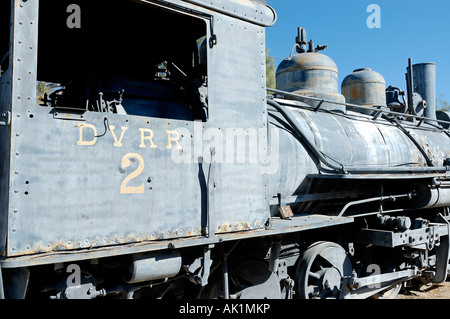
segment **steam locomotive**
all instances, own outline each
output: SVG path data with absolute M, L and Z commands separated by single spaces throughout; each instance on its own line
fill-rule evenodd
M 407 91 L 386 84 L 382 75 L 368 68 L 358 69 L 343 80 L 339 91 L 337 65 L 306 37 L 306 31 L 300 27 L 290 56 L 281 63 L 276 71 L 277 88 L 266 88 L 265 29 L 277 22 L 276 12 L 262 0 L 95 0 L 13 0 L 0 2 L 0 103 L 2 115 L 0 126 L 0 297 L 69 299 L 112 298 L 214 298 L 232 299 L 267 298 L 393 298 L 406 282 L 440 283 L 447 279 L 449 255 L 450 158 L 449 113 L 435 111 L 435 63 L 407 64 Z M 56 90 L 36 98 L 36 82 L 53 84 Z

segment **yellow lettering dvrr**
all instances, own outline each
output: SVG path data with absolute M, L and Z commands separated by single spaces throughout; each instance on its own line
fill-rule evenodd
M 91 146 L 96 144 L 97 140 L 97 131 L 95 126 L 91 124 L 82 123 L 78 123 L 76 127 L 80 128 L 79 129 L 79 139 L 77 144 L 81 146 Z M 85 128 L 92 129 L 94 138 L 92 140 L 88 141 L 83 140 L 83 129 Z
M 115 126 L 109 126 L 109 128 L 113 136 L 115 142 L 114 145 L 116 147 L 120 147 L 122 146 L 122 142 L 124 135 L 125 131 L 127 131 L 127 127 L 123 127 L 121 128 L 122 130 L 121 134 L 118 140 L 114 130 L 115 130 Z
M 178 132 L 177 131 L 173 131 L 169 130 L 167 131 L 168 137 L 168 142 L 167 149 L 173 149 L 172 142 L 175 142 L 177 146 L 177 149 L 183 149 L 179 142 L 180 136 Z
M 141 136 L 141 143 L 139 147 L 142 148 L 146 148 L 145 140 L 151 141 L 150 142 L 150 147 L 153 148 L 157 148 L 157 145 L 154 144 L 153 139 L 154 134 L 152 130 L 150 129 L 146 129 L 140 128 Z M 148 135 L 145 134 L 147 133 Z

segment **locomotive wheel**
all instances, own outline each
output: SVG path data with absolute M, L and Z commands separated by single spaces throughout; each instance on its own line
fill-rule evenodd
M 342 280 L 344 276 L 351 276 L 352 268 L 351 262 L 345 250 L 338 244 L 330 242 L 317 242 L 309 247 L 304 253 L 299 261 L 297 268 L 297 289 L 299 297 L 303 299 L 312 299 L 339 298 Z
M 228 273 L 229 279 L 229 289 L 230 299 L 281 299 L 281 290 L 279 281 L 277 276 L 269 271 L 267 263 L 260 259 L 258 258 L 244 260 L 232 266 Z M 222 272 L 218 272 L 211 280 L 209 285 L 207 287 L 204 296 L 207 299 L 211 299 L 224 298 L 223 291 L 223 283 Z

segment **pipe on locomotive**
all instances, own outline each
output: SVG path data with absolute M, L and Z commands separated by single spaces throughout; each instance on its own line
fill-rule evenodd
M 428 120 L 436 120 L 436 63 L 420 63 L 412 65 L 412 72 L 413 84 L 414 92 L 418 93 L 427 102 L 427 106 L 424 110 L 424 116 L 428 122 Z
M 342 164 L 337 165 L 329 160 L 303 133 L 292 113 L 288 108 L 272 99 L 268 98 L 267 101 L 268 105 L 274 107 L 288 122 L 297 136 L 308 150 L 318 158 L 321 162 L 334 171 L 346 174 L 379 174 L 402 173 L 446 173 L 449 169 L 446 167 L 388 167 L 390 168 L 382 167 L 375 168 L 371 167 L 362 167 L 346 166 Z M 291 95 L 290 93 L 272 89 L 268 89 L 268 90 L 283 94 L 287 94 Z M 305 98 L 309 98 L 317 100 L 324 100 L 310 97 L 303 97 Z M 336 103 L 332 101 L 327 101 L 325 102 Z
M 144 254 L 134 255 L 128 268 L 124 276 L 125 281 L 129 284 L 134 284 L 144 282 L 157 280 L 172 277 L 178 274 L 182 266 L 182 259 L 180 251 L 169 251 L 167 252 L 161 252 Z

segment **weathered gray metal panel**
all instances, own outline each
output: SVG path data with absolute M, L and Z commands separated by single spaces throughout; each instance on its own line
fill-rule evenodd
M 420 128 L 410 131 L 411 133 L 428 155 L 431 160 L 435 166 L 443 166 L 446 159 L 450 157 L 450 139 L 448 135 L 425 124 L 423 124 L 424 127 L 428 127 L 428 129 L 420 129 Z
M 0 140 L 2 141 L 0 144 L 0 158 L 2 159 L 0 169 L 1 169 L 0 174 L 0 255 L 4 255 L 6 250 L 7 225 L 8 213 L 9 189 L 9 176 L 10 172 L 9 167 L 10 150 L 11 142 L 11 132 L 9 126 L 0 126 Z M 0 75 L 0 113 L 7 112 L 11 112 L 11 93 L 12 95 L 11 75 L 12 56 L 11 51 L 8 57 L 9 61 L 9 68 L 6 70 L 1 70 Z M 11 0 L 9 9 L 13 12 L 13 3 Z M 11 26 L 11 34 L 13 29 Z M 4 54 L 4 52 L 0 53 L 0 54 Z
M 338 162 L 345 165 L 356 166 L 390 166 L 405 165 L 409 163 L 417 163 L 423 161 L 413 145 L 404 134 L 390 124 L 382 121 L 378 122 L 373 122 L 362 118 L 358 120 L 336 114 L 325 113 L 302 110 L 298 110 L 295 114 L 302 115 L 297 117 L 299 121 L 305 121 L 314 133 L 314 142 L 320 150 Z
M 14 64 L 12 71 L 12 85 L 11 110 L 12 108 L 11 129 L 10 168 L 9 186 L 8 193 L 9 195 L 7 241 L 8 246 L 7 251 L 9 252 L 11 248 L 9 237 L 12 234 L 16 233 L 15 220 L 18 214 L 18 206 L 17 204 L 20 200 L 18 196 L 17 182 L 21 168 L 17 161 L 20 154 L 17 147 L 22 141 L 22 134 L 28 130 L 33 135 L 32 131 L 23 126 L 24 122 L 19 120 L 31 117 L 31 108 L 36 105 L 35 91 L 36 85 L 37 61 L 37 32 L 38 10 L 38 2 L 34 1 L 22 2 L 24 1 L 13 1 L 14 5 L 13 25 L 14 33 L 14 40 L 12 43 L 12 61 Z
M 86 122 L 67 121 L 54 119 L 50 111 L 36 109 L 32 119 L 28 117 L 19 120 L 25 125 L 43 128 L 37 131 L 23 131 L 20 142 L 14 145 L 15 166 L 18 173 L 11 185 L 14 207 L 18 212 L 10 215 L 10 231 L 7 242 L 11 255 L 36 252 L 92 247 L 197 235 L 201 234 L 202 220 L 202 196 L 207 196 L 201 188 L 202 177 L 207 175 L 197 163 L 178 164 L 171 161 L 172 149 L 168 148 L 168 140 L 172 127 L 189 126 L 175 121 L 122 116 L 108 117 L 109 127 L 115 127 L 114 133 L 125 132 L 119 146 L 114 146 L 115 140 L 111 130 L 103 136 L 95 138 L 104 132 L 104 116 L 100 114 L 85 114 Z M 151 131 L 154 135 L 151 142 L 141 136 L 150 136 Z M 78 145 L 84 143 L 94 143 L 93 145 Z
M 223 157 L 216 153 L 217 166 L 216 175 L 217 186 L 214 196 L 214 212 L 217 232 L 221 232 L 227 229 L 232 231 L 262 227 L 269 216 L 268 205 L 265 195 L 267 185 L 265 173 L 261 171 L 261 162 L 259 158 L 252 160 L 248 153 L 250 147 L 256 147 L 255 143 L 263 143 L 260 131 L 267 130 L 266 115 L 265 76 L 265 31 L 262 27 L 221 14 L 214 14 L 214 31 L 217 36 L 217 44 L 210 50 L 209 63 L 214 72 L 209 72 L 210 94 L 209 102 L 212 107 L 210 114 L 210 121 L 205 124 L 205 130 L 212 129 L 221 133 L 225 140 L 222 150 L 227 150 L 222 155 L 245 151 L 246 153 L 243 161 L 235 157 L 234 159 Z M 239 149 L 237 140 L 244 137 L 246 145 L 244 149 Z M 259 48 L 256 55 L 255 48 Z
M 271 120 L 272 123 L 275 123 L 274 130 L 271 137 L 277 139 L 279 142 L 279 153 L 281 154 L 278 163 L 278 171 L 274 174 L 269 175 L 269 187 L 267 198 L 270 199 L 279 193 L 288 196 L 294 194 L 299 194 L 306 193 L 310 184 L 307 179 L 307 175 L 313 172 L 318 174 L 318 170 L 316 160 L 307 152 L 299 141 L 293 137 L 291 133 L 282 128 L 275 120 Z M 273 209 L 272 214 L 278 215 L 278 210 L 275 206 L 276 209 Z
M 25 2 L 22 20 L 34 23 L 25 23 L 23 45 L 17 52 L 18 56 L 26 54 L 27 65 L 17 64 L 15 90 L 14 110 L 12 127 L 13 135 L 8 232 L 8 257 L 45 252 L 70 250 L 202 235 L 209 229 L 214 233 L 220 233 L 262 228 L 269 216 L 268 203 L 266 196 L 267 176 L 261 169 L 261 161 L 254 162 L 248 152 L 252 144 L 246 144 L 242 150 L 235 144 L 234 131 L 246 134 L 257 132 L 257 142 L 265 142 L 259 135 L 267 129 L 265 120 L 265 55 L 264 28 L 223 14 L 213 13 L 214 28 L 207 26 L 208 37 L 212 30 L 217 37 L 217 44 L 208 49 L 208 64 L 213 73 L 208 74 L 210 118 L 206 123 L 160 119 L 156 118 L 87 112 L 80 117 L 37 105 L 34 97 L 28 95 L 35 90 L 36 52 L 36 37 L 37 2 Z M 219 148 L 246 153 L 241 163 L 237 157 L 230 162 L 227 158 L 219 159 L 217 152 L 212 167 L 208 155 L 212 141 Z M 208 130 L 223 132 L 223 139 L 218 143 L 206 134 Z M 260 47 L 259 58 L 255 58 L 253 47 Z M 246 36 L 236 39 L 236 31 Z M 200 139 L 200 152 L 197 148 L 196 140 Z M 198 154 L 205 159 L 199 160 Z

